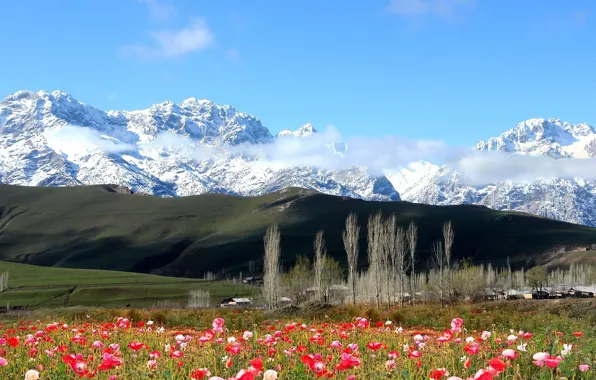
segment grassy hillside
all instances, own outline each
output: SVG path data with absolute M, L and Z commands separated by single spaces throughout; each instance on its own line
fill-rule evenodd
M 288 266 L 298 254 L 312 254 L 312 238 L 318 229 L 324 229 L 329 254 L 343 260 L 344 254 L 341 236 L 345 218 L 351 210 L 359 214 L 362 225 L 361 248 L 362 265 L 366 265 L 366 220 L 369 214 L 382 210 L 387 214 L 394 213 L 404 226 L 412 220 L 419 225 L 419 242 L 420 262 L 424 262 L 433 241 L 441 237 L 441 225 L 451 219 L 455 230 L 454 254 L 458 257 L 470 257 L 478 262 L 489 261 L 500 264 L 509 256 L 516 265 L 527 263 L 541 253 L 558 245 L 580 246 L 596 242 L 596 229 L 522 214 L 499 212 L 480 206 L 433 206 L 403 202 L 370 202 L 326 195 L 299 189 L 290 189 L 257 197 L 240 197 L 215 194 L 166 199 L 157 197 L 115 193 L 105 186 L 59 188 L 33 188 L 1 185 L 0 190 L 0 260 L 59 267 L 103 269 L 149 273 L 154 272 L 176 276 L 201 276 L 204 272 L 222 270 L 236 272 L 248 269 L 248 261 L 262 259 L 264 231 L 269 223 L 279 223 L 281 227 L 283 265 Z
M 24 264 L 19 264 L 0 261 L 0 272 L 9 271 L 9 290 L 0 294 L 0 307 L 11 306 L 40 307 L 87 306 L 124 307 L 129 304 L 134 307 L 149 307 L 161 301 L 166 301 L 183 305 L 187 303 L 189 290 L 209 290 L 212 304 L 216 304 L 226 297 L 256 295 L 257 289 L 252 286 L 210 281 L 111 271 L 44 267 Z

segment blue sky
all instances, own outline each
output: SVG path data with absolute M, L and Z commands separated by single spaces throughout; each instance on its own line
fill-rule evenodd
M 398 136 L 411 139 L 438 139 L 455 146 L 470 145 L 515 126 L 518 121 L 534 117 L 555 117 L 572 122 L 596 124 L 596 3 L 590 0 L 561 1 L 557 0 L 368 0 L 364 1 L 316 0 L 290 1 L 264 0 L 156 0 L 48 1 L 4 2 L 1 29 L 3 53 L 1 64 L 0 98 L 21 89 L 67 91 L 80 101 L 105 109 L 139 109 L 164 100 L 180 101 L 189 97 L 206 98 L 258 116 L 273 133 L 286 128 L 295 129 L 308 121 L 321 130 L 332 124 L 345 136 Z

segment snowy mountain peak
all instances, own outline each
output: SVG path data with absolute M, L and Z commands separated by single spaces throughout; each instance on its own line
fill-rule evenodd
M 307 123 L 298 129 L 294 131 L 287 129 L 281 131 L 276 135 L 279 137 L 286 137 L 290 136 L 297 137 L 304 137 L 312 135 L 313 133 L 317 133 L 317 132 L 312 125 L 313 124 Z
M 578 124 L 573 124 L 556 119 L 533 118 L 519 123 L 516 128 L 511 129 L 496 137 L 491 138 L 485 141 L 481 141 L 473 148 L 476 150 L 526 153 L 533 155 L 545 155 L 555 158 L 567 158 L 572 157 L 579 158 L 596 157 L 596 129 L 586 123 Z
M 256 195 L 279 190 L 288 187 L 302 187 L 330 194 L 376 200 L 398 200 L 399 196 L 386 178 L 377 176 L 365 168 L 342 170 L 329 170 L 306 166 L 288 167 L 267 161 L 267 155 L 240 154 L 243 150 L 226 149 L 228 145 L 273 143 L 274 138 L 255 116 L 241 112 L 228 105 L 221 106 L 211 101 L 190 98 L 178 103 L 164 102 L 136 111 L 103 111 L 79 102 L 66 93 L 58 91 L 20 91 L 5 98 L 0 104 L 0 183 L 34 186 L 67 186 L 71 185 L 117 183 L 140 192 L 164 196 L 181 196 L 211 192 L 241 195 Z M 315 132 L 311 125 L 306 125 L 295 132 L 304 137 Z
M 429 162 L 421 160 L 410 163 L 407 167 L 402 168 L 398 170 L 390 171 L 386 172 L 385 174 L 396 190 L 401 194 L 405 193 L 408 189 L 416 184 L 425 176 L 439 172 L 440 167 Z

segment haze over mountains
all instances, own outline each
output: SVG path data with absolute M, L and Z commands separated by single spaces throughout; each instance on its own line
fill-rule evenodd
M 275 136 L 254 116 L 206 100 L 188 99 L 178 104 L 165 102 L 137 111 L 103 111 L 79 102 L 66 93 L 20 91 L 5 98 L 0 105 L 0 183 L 33 186 L 63 186 L 111 183 L 128 186 L 135 191 L 164 196 L 181 196 L 211 192 L 240 195 L 258 195 L 290 187 L 301 187 L 326 193 L 370 200 L 402 200 L 440 205 L 455 204 L 480 204 L 499 210 L 515 210 L 570 222 L 596 226 L 596 185 L 592 174 L 584 170 L 596 156 L 596 129 L 586 124 L 571 124 L 553 119 L 530 119 L 496 137 L 478 143 L 470 152 L 497 154 L 487 162 L 486 155 L 470 156 L 437 164 L 422 160 L 426 155 L 442 149 L 441 143 L 427 142 L 396 145 L 393 156 L 367 141 L 345 141 L 329 132 L 318 132 L 308 123 L 295 131 L 285 130 Z M 538 168 L 538 178 L 527 177 L 528 170 L 534 171 Z M 519 154 L 529 158 L 518 161 Z M 390 140 L 384 147 L 392 148 Z

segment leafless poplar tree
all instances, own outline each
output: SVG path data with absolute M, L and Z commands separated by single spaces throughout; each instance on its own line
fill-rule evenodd
M 313 244 L 315 252 L 314 265 L 314 283 L 316 298 L 317 300 L 321 300 L 323 295 L 323 271 L 325 263 L 326 255 L 326 251 L 324 239 L 322 229 L 316 233 L 315 238 Z
M 434 291 L 439 299 L 442 305 L 445 301 L 446 281 L 446 257 L 443 248 L 443 244 L 439 239 L 433 243 L 431 250 L 432 252 L 432 258 L 434 265 L 435 278 L 430 281 Z
M 385 289 L 387 290 L 387 296 L 388 304 L 391 304 L 392 299 L 394 300 L 396 285 L 398 281 L 398 248 L 396 242 L 396 228 L 397 226 L 395 213 L 385 220 L 383 231 L 383 236 L 382 238 L 384 250 L 383 257 L 381 264 L 386 273 L 382 274 L 383 277 L 386 281 Z
M 345 229 L 342 236 L 345 250 L 347 254 L 348 270 L 348 286 L 352 295 L 353 303 L 356 304 L 356 292 L 355 273 L 357 269 L 359 248 L 359 242 L 360 228 L 358 224 L 358 219 L 356 213 L 350 213 L 346 219 L 345 225 Z
M 8 290 L 8 286 L 9 272 L 7 271 L 0 274 L 0 292 L 2 292 L 6 290 Z
M 405 285 L 405 281 L 407 273 L 407 245 L 406 236 L 405 232 L 402 227 L 398 227 L 395 232 L 395 237 L 396 255 L 396 259 L 394 264 L 397 269 L 397 274 L 399 287 L 400 301 L 400 306 L 403 306 L 404 293 Z
M 411 275 L 410 280 L 410 292 L 412 293 L 412 297 L 414 297 L 415 290 L 414 287 L 414 281 L 416 276 L 415 267 L 415 258 L 416 248 L 418 237 L 418 230 L 416 225 L 414 222 L 410 222 L 406 233 L 407 235 L 407 239 L 408 247 L 410 255 Z
M 369 216 L 367 229 L 368 227 L 368 246 L 367 248 L 368 252 L 369 272 L 374 280 L 375 292 L 377 302 L 377 306 L 380 306 L 381 287 L 380 268 L 382 249 L 381 241 L 382 229 L 382 214 L 380 210 L 377 214 Z
M 443 228 L 444 250 L 446 260 L 446 264 L 448 268 L 451 266 L 452 249 L 454 237 L 454 232 L 450 221 L 444 223 Z
M 452 249 L 454 237 L 454 231 L 452 227 L 451 221 L 447 221 L 449 222 L 444 223 L 443 228 L 444 250 L 446 269 L 445 267 L 445 276 L 448 283 L 450 283 L 451 276 L 452 262 Z M 451 294 L 448 295 L 451 296 Z
M 264 237 L 264 249 L 265 253 L 264 258 L 264 286 L 263 290 L 266 303 L 271 307 L 275 307 L 279 299 L 280 281 L 280 270 L 279 266 L 280 256 L 280 233 L 278 224 L 274 224 L 269 226 Z

